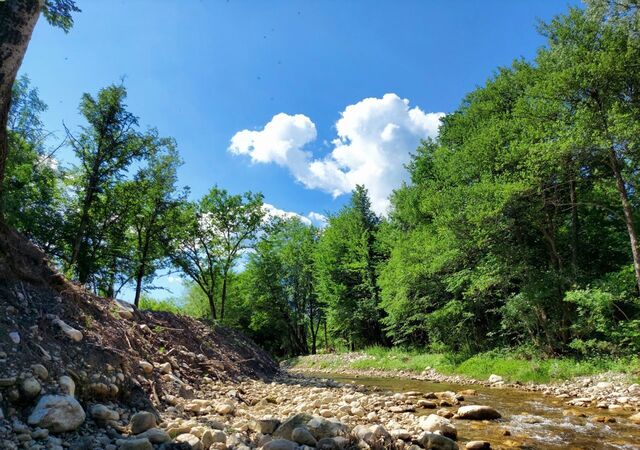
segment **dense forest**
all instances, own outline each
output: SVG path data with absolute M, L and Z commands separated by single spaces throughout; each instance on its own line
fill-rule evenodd
M 516 59 L 509 67 L 499 67 L 486 83 L 464 97 L 458 109 L 443 117 L 438 138 L 422 142 L 408 167 L 408 181 L 394 192 L 388 216 L 373 213 L 365 185 L 356 187 L 349 202 L 318 229 L 298 219 L 270 214 L 260 193 L 231 193 L 215 185 L 199 200 L 178 183 L 177 171 L 181 163 L 177 143 L 154 129 L 144 129 L 134 111 L 127 109 L 125 84 L 115 84 L 77 99 L 84 126 L 65 130 L 65 136 L 55 146 L 40 117 L 46 106 L 25 74 L 15 82 L 9 120 L 9 147 L 2 202 L 6 221 L 42 248 L 67 276 L 106 297 L 119 297 L 125 288 L 134 292 L 135 305 L 204 317 L 245 331 L 271 352 L 281 356 L 377 345 L 407 347 L 469 355 L 493 349 L 512 349 L 532 354 L 590 356 L 634 354 L 640 350 L 640 250 L 638 242 L 640 159 L 640 14 L 637 1 L 592 0 L 539 26 L 547 41 L 533 60 Z M 184 298 L 157 301 L 155 278 L 168 273 L 181 273 L 188 290 Z M 65 146 L 75 154 L 74 164 L 59 164 L 55 152 Z

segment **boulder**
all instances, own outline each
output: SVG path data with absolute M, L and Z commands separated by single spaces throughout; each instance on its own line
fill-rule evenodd
M 448 419 L 435 414 L 431 414 L 428 416 L 422 416 L 419 421 L 419 425 L 423 430 L 431 433 L 435 433 L 440 434 L 454 440 L 457 438 L 457 430 L 453 424 Z
M 295 442 L 285 439 L 275 439 L 266 443 L 262 448 L 264 450 L 296 450 L 298 446 Z
M 468 405 L 459 408 L 454 418 L 465 420 L 492 420 L 501 418 L 501 415 L 498 411 L 491 407 L 482 405 Z
M 444 436 L 437 434 L 425 432 L 418 438 L 418 442 L 424 449 L 429 450 L 458 450 L 459 448 L 456 442 Z
M 312 447 L 316 447 L 317 441 L 311 433 L 307 429 L 302 427 L 297 427 L 292 432 L 292 440 L 297 443 L 303 445 L 307 445 Z
M 256 432 L 263 434 L 273 434 L 280 424 L 280 421 L 277 419 L 260 419 L 252 421 L 249 425 L 249 428 Z
M 312 419 L 311 415 L 300 413 L 289 418 L 284 422 L 273 432 L 273 436 L 276 440 L 280 439 L 291 440 L 291 435 L 294 429 L 304 425 Z M 313 435 L 313 432 L 309 426 L 309 428 Z M 314 433 L 314 437 L 318 438 Z
M 316 440 L 320 440 L 324 438 L 328 438 L 346 435 L 350 429 L 344 424 L 336 420 L 331 420 L 320 417 L 314 417 L 307 422 L 306 426 Z
M 235 411 L 235 406 L 233 403 L 229 402 L 220 402 L 222 403 L 218 403 L 215 407 L 215 411 L 219 414 L 224 415 L 233 414 Z
M 503 377 L 500 376 L 495 374 L 491 374 L 488 379 L 488 382 L 493 384 L 494 383 L 498 383 L 503 381 Z
M 142 411 L 136 413 L 131 417 L 130 422 L 132 434 L 136 435 L 141 433 L 149 429 L 156 427 L 156 417 L 151 413 L 147 411 Z
M 83 409 L 76 399 L 68 395 L 46 395 L 41 397 L 33 411 L 28 418 L 28 424 L 47 429 L 52 432 L 61 432 L 72 431 L 78 428 L 84 421 L 86 416 Z

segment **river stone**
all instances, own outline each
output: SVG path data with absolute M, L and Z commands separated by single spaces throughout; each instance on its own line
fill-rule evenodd
M 298 446 L 295 442 L 285 439 L 275 439 L 266 443 L 262 448 L 264 450 L 296 450 Z
M 307 422 L 306 426 L 314 437 L 315 439 L 320 440 L 324 438 L 329 438 L 344 435 L 348 433 L 348 427 L 344 424 L 336 420 L 330 420 L 320 417 L 315 417 Z
M 444 436 L 437 434 L 425 432 L 418 438 L 418 442 L 424 449 L 429 450 L 458 450 L 459 448 L 456 442 Z
M 178 435 L 175 439 L 176 442 L 189 444 L 193 450 L 202 450 L 203 448 L 202 443 L 198 437 L 194 435 L 189 433 Z
M 118 446 L 118 450 L 153 450 L 153 446 L 149 440 L 145 438 L 134 438 L 136 439 L 117 440 L 116 443 Z
M 465 420 L 492 420 L 501 418 L 500 413 L 492 407 L 481 405 L 467 405 L 459 408 L 455 417 L 455 418 Z
M 71 377 L 64 375 L 59 378 L 58 383 L 60 387 L 62 392 L 68 395 L 73 396 L 75 395 L 75 383 Z
M 278 427 L 273 433 L 273 438 L 280 439 L 291 440 L 291 435 L 294 429 L 301 426 L 310 421 L 313 418 L 309 415 L 304 413 L 299 413 L 289 418 Z
M 151 413 L 147 411 L 142 411 L 134 414 L 131 418 L 130 422 L 132 434 L 136 435 L 141 433 L 149 429 L 156 427 L 156 420 L 155 416 Z
M 67 337 L 76 342 L 80 342 L 83 338 L 82 332 L 72 327 L 59 318 L 55 318 L 53 322 L 55 324 L 60 328 Z
M 500 376 L 495 374 L 491 374 L 488 379 L 489 383 L 498 383 L 503 381 L 503 377 Z
M 35 377 L 29 377 L 24 380 L 21 384 L 21 390 L 27 399 L 32 399 L 39 395 L 42 389 L 41 385 Z
M 425 431 L 432 433 L 437 433 L 447 437 L 453 440 L 457 439 L 457 430 L 453 424 L 447 419 L 438 415 L 432 414 L 426 417 L 424 416 L 420 417 L 419 426 Z
M 95 420 L 102 421 L 119 420 L 119 413 L 111 409 L 104 405 L 100 404 L 94 404 L 90 409 L 90 413 L 91 417 Z
M 313 435 L 307 429 L 302 427 L 297 427 L 292 432 L 292 440 L 302 445 L 306 445 L 314 447 L 317 443 L 317 442 Z
M 489 442 L 485 441 L 471 441 L 466 444 L 465 448 L 468 450 L 491 450 L 491 446 Z
M 151 374 L 153 371 L 153 365 L 147 361 L 143 360 L 141 360 L 140 362 L 139 360 L 139 365 L 145 374 Z
M 250 423 L 249 426 L 252 430 L 262 434 L 273 434 L 280 424 L 280 421 L 277 419 L 258 419 L 260 420 L 255 420 Z
M 28 424 L 44 428 L 46 428 L 52 432 L 61 432 L 72 431 L 78 428 L 85 420 L 85 413 L 81 406 L 76 399 L 71 396 L 51 395 L 46 395 L 41 397 L 28 419 Z
M 629 417 L 629 420 L 636 424 L 639 424 L 640 426 L 640 412 L 637 413 Z
M 32 364 L 31 369 L 37 377 L 44 381 L 45 380 L 47 380 L 49 375 L 47 370 L 46 367 L 41 364 Z

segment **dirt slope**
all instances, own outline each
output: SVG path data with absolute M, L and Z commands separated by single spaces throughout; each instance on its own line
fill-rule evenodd
M 267 378 L 277 372 L 277 365 L 272 358 L 241 333 L 221 327 L 213 328 L 189 317 L 160 312 L 137 311 L 125 304 L 95 296 L 66 280 L 49 265 L 45 255 L 18 234 L 0 225 L 0 395 L 0 406 L 5 415 L 26 415 L 36 396 L 20 383 L 42 369 L 33 365 L 43 365 L 47 372 L 46 378 L 38 377 L 42 388 L 39 394 L 62 392 L 65 388 L 59 380 L 61 376 L 69 376 L 75 384 L 75 396 L 81 401 L 105 399 L 148 410 L 152 404 L 158 404 L 166 394 L 178 394 L 185 397 L 206 377 L 214 380 L 231 381 L 246 378 Z

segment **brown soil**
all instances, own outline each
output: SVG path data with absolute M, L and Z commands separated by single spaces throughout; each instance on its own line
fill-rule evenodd
M 82 400 L 93 400 L 105 397 L 138 408 L 148 408 L 160 402 L 164 394 L 179 394 L 184 397 L 206 377 L 222 381 L 232 381 L 247 378 L 268 378 L 277 372 L 277 365 L 272 358 L 239 332 L 184 316 L 162 312 L 134 311 L 131 318 L 121 318 L 122 307 L 115 300 L 98 297 L 67 280 L 50 265 L 45 254 L 17 233 L 0 224 L 0 378 L 23 377 L 33 364 L 42 364 L 48 369 L 51 386 L 43 386 L 43 391 L 56 390 L 56 381 L 60 375 L 72 376 L 76 385 L 76 397 Z M 74 342 L 54 323 L 55 315 L 84 334 L 81 342 Z M 0 407 L 19 410 L 21 400 L 4 393 Z M 147 361 L 157 366 L 150 375 L 144 373 L 139 361 Z M 175 378 L 161 372 L 157 365 L 168 362 Z M 13 331 L 20 334 L 20 343 L 15 345 L 10 336 Z

